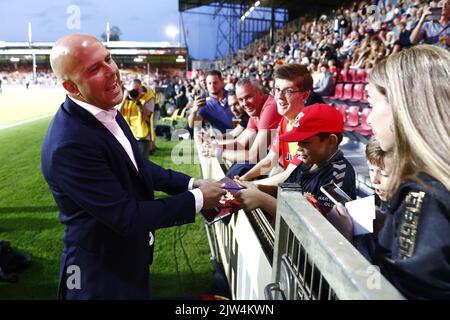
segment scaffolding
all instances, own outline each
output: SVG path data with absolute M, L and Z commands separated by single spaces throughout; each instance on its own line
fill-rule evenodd
M 214 21 L 217 21 L 217 29 L 216 40 L 215 59 L 220 59 L 229 56 L 250 43 L 269 33 L 273 33 L 274 30 L 283 26 L 289 20 L 289 13 L 288 9 L 277 6 L 276 1 L 270 1 L 270 6 L 261 6 L 255 7 L 251 14 L 244 19 L 240 19 L 244 14 L 252 5 L 255 1 L 229 1 L 224 0 L 215 2 L 201 1 L 196 3 L 197 5 L 186 3 L 180 3 L 180 12 L 191 15 L 196 14 L 212 16 Z M 205 11 L 200 11 L 199 6 L 210 9 Z

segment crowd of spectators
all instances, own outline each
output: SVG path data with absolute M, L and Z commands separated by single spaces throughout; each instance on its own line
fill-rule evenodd
M 226 83 L 233 84 L 242 77 L 256 77 L 269 91 L 273 86 L 272 75 L 274 67 L 278 64 L 291 63 L 299 63 L 307 65 L 313 77 L 316 88 L 327 72 L 333 75 L 335 82 L 339 80 L 339 70 L 344 69 L 364 69 L 369 73 L 375 64 L 391 54 L 399 51 L 423 40 L 427 43 L 434 44 L 449 49 L 450 36 L 445 37 L 450 31 L 448 27 L 448 17 L 439 23 L 447 23 L 447 27 L 442 26 L 441 36 L 434 39 L 425 39 L 423 23 L 429 15 L 429 8 L 444 7 L 449 6 L 448 1 L 429 1 L 415 0 L 383 1 L 369 1 L 355 2 L 349 7 L 342 7 L 332 11 L 328 16 L 324 14 L 319 17 L 309 18 L 301 18 L 296 25 L 301 27 L 286 27 L 277 31 L 274 44 L 270 46 L 267 38 L 256 41 L 240 53 L 234 54 L 233 59 L 225 59 L 217 64 L 222 72 Z M 412 35 L 417 26 L 419 35 L 412 43 Z M 329 65 L 328 71 L 321 67 Z
M 5 67 L 0 72 L 0 77 L 2 78 L 3 84 L 8 85 L 19 85 L 28 86 L 32 83 L 42 86 L 53 86 L 57 85 L 57 79 L 51 70 L 52 69 L 42 66 L 38 66 L 36 72 L 36 79 L 37 80 L 33 81 L 33 72 L 31 66 L 19 66 L 16 68 L 12 68 L 10 65 L 9 68 Z

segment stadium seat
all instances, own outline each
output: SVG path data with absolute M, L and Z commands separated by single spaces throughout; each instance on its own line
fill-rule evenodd
M 329 99 L 334 100 L 340 100 L 343 94 L 343 88 L 344 84 L 342 83 L 337 83 L 335 87 L 335 94 L 331 97 L 329 97 Z
M 356 80 L 356 69 L 349 69 L 347 76 L 347 82 L 355 82 Z
M 359 101 L 362 103 L 368 103 L 368 91 L 367 93 L 368 84 L 366 84 L 363 90 L 363 95 L 361 100 Z
M 348 70 L 342 69 L 339 74 L 339 78 L 338 81 L 342 82 L 346 82 L 349 80 L 347 80 L 348 78 L 347 73 L 348 75 Z
M 343 94 L 341 98 L 341 100 L 348 100 L 352 99 L 353 93 L 353 83 L 348 83 L 344 85 L 343 90 Z
M 368 123 L 367 122 L 367 118 L 370 114 L 372 110 L 372 108 L 368 107 L 364 107 L 361 113 L 361 124 L 352 131 L 365 136 L 369 136 L 372 135 L 372 130 Z
M 352 131 L 357 127 L 359 126 L 359 106 L 351 106 L 347 108 L 347 120 L 345 123 L 344 129 L 347 131 Z
M 348 100 L 351 102 L 361 102 L 363 98 L 364 92 L 365 84 L 361 83 L 358 83 L 354 85 L 353 90 L 353 94 L 351 99 Z
M 344 122 L 345 123 L 347 119 L 347 115 L 346 114 L 348 106 L 345 104 L 338 104 L 336 107 L 336 108 L 342 115 Z
M 365 69 L 358 69 L 356 72 L 356 78 L 354 82 L 361 83 L 366 83 L 367 81 L 367 73 Z

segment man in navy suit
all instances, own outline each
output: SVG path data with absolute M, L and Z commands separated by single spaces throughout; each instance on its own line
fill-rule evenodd
M 155 229 L 193 222 L 198 211 L 215 207 L 225 192 L 222 184 L 211 180 L 195 180 L 184 174 L 161 168 L 141 156 L 132 133 L 123 118 L 114 107 L 122 101 L 123 94 L 118 67 L 102 43 L 92 36 L 73 34 L 59 39 L 52 49 L 50 58 L 52 68 L 67 92 L 67 96 L 50 125 L 42 146 L 42 171 L 57 204 L 61 221 L 65 225 L 64 240 L 64 250 L 61 258 L 58 297 L 65 299 L 150 299 L 149 265 L 152 261 Z M 154 190 L 163 191 L 173 196 L 158 200 L 154 200 Z

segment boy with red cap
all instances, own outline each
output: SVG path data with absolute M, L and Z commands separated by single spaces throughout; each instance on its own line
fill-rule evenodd
M 324 104 L 315 104 L 303 110 L 296 118 L 293 130 L 279 137 L 281 141 L 292 142 L 298 142 L 297 156 L 303 161 L 291 174 L 285 182 L 297 183 L 301 186 L 303 193 L 308 193 L 315 197 L 324 207 L 327 212 L 335 205 L 320 191 L 320 187 L 333 181 L 354 200 L 356 196 L 355 175 L 354 169 L 339 149 L 339 145 L 343 137 L 344 125 L 342 115 L 334 107 Z M 245 182 L 238 182 L 247 188 L 237 193 L 242 208 L 249 210 L 260 208 L 274 216 L 276 211 L 276 198 L 261 191 L 267 189 L 263 186 L 258 186 Z

